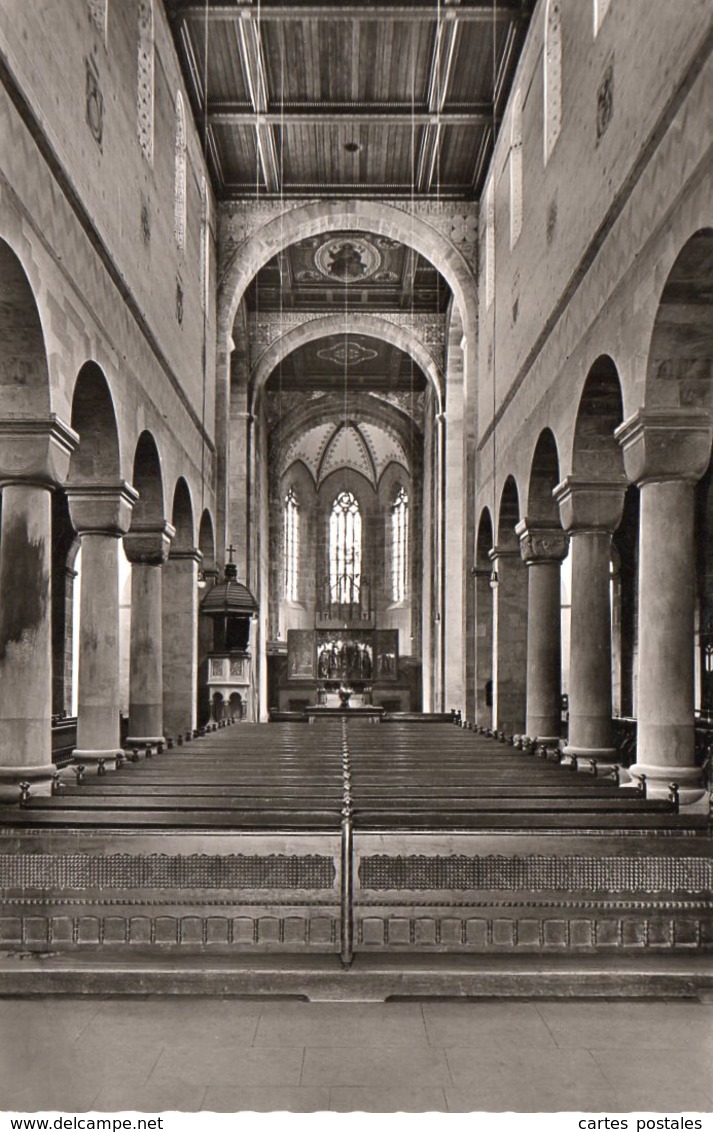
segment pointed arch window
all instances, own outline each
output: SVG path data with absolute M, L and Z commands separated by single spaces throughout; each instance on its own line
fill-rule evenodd
M 202 176 L 201 185 L 201 218 L 200 241 L 200 267 L 201 301 L 203 311 L 207 311 L 209 306 L 209 300 L 208 292 L 210 276 L 210 222 L 208 189 L 206 179 Z
M 186 131 L 185 114 L 182 96 L 180 91 L 176 95 L 175 112 L 175 169 L 174 192 L 174 228 L 176 244 L 179 250 L 183 250 L 185 246 L 186 224 Z
M 513 101 L 511 127 L 510 162 L 510 247 L 514 247 L 522 230 L 523 214 L 522 128 L 522 92 L 518 88 Z
M 492 176 L 486 189 L 485 200 L 485 295 L 486 311 L 491 308 L 494 298 L 495 274 L 495 218 L 494 185 Z
M 409 535 L 409 507 L 408 496 L 404 488 L 400 488 L 393 503 L 391 513 L 391 566 L 392 600 L 396 602 L 404 601 L 408 591 L 408 557 Z
M 149 163 L 153 162 L 154 128 L 154 21 L 153 0 L 139 0 L 138 11 L 138 72 L 137 95 L 137 125 L 139 142 L 143 153 Z
M 362 520 L 358 501 L 351 492 L 343 491 L 335 499 L 331 509 L 329 535 L 329 561 L 330 589 L 332 600 L 342 604 L 359 603 L 361 581 Z
M 561 4 L 560 0 L 547 0 L 545 19 L 544 86 L 545 96 L 544 116 L 545 122 L 545 162 L 546 164 L 560 134 L 562 119 L 562 47 Z
M 285 498 L 283 514 L 283 563 L 284 595 L 287 600 L 298 601 L 299 561 L 299 503 L 294 489 L 290 488 Z

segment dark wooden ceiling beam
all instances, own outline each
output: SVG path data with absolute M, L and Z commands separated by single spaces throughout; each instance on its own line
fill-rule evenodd
M 483 126 L 491 124 L 493 111 L 490 104 L 484 103 L 467 110 L 461 109 L 440 112 L 419 110 L 412 112 L 408 110 L 373 109 L 361 107 L 298 109 L 274 107 L 265 112 L 256 112 L 243 106 L 213 103 L 209 109 L 208 118 L 210 125 L 230 126 L 237 125 L 338 125 L 342 123 L 362 125 L 445 126 Z
M 268 95 L 265 66 L 259 25 L 253 21 L 238 20 L 236 28 L 240 59 L 253 111 L 251 122 L 255 126 L 257 150 L 263 177 L 266 187 L 270 192 L 279 192 L 281 183 L 280 166 L 274 132 L 270 124 L 260 118 L 268 109 Z
M 460 26 L 452 19 L 438 22 L 431 62 L 427 100 L 429 114 L 434 117 L 434 121 L 425 126 L 422 136 L 416 171 L 416 187 L 418 192 L 428 192 L 434 181 L 438 181 L 440 150 L 443 124 L 441 114 L 447 100 L 447 94 L 455 56 Z
M 347 22 L 355 20 L 374 21 L 391 21 L 401 19 L 408 22 L 419 21 L 435 22 L 439 16 L 436 0 L 428 6 L 416 6 L 408 2 L 381 3 L 371 6 L 360 4 L 311 4 L 303 6 L 289 3 L 268 5 L 263 1 L 259 7 L 255 5 L 215 3 L 207 6 L 195 3 L 180 4 L 175 2 L 167 4 L 174 17 L 190 20 L 232 21 L 323 20 L 334 22 Z M 465 0 L 458 8 L 441 8 L 440 21 L 503 23 L 529 17 L 523 12 L 521 0 L 499 0 L 496 6 L 492 0 L 481 0 L 469 3 Z

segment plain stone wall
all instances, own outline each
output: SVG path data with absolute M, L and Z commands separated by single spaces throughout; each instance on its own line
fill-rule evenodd
M 185 474 L 198 513 L 203 472 L 206 504 L 211 502 L 215 335 L 215 252 L 213 236 L 208 308 L 204 316 L 201 280 L 201 186 L 204 164 L 162 6 L 156 3 L 155 113 L 153 165 L 145 160 L 138 141 L 136 104 L 137 2 L 110 3 L 106 43 L 89 19 L 86 0 L 65 0 L 60 4 L 9 4 L 0 11 L 0 52 L 8 86 L 0 89 L 0 132 L 4 168 L 0 185 L 0 233 L 20 258 L 38 304 L 49 358 L 52 409 L 68 420 L 75 377 L 86 358 L 97 360 L 108 378 L 119 422 L 123 476 L 130 480 L 135 441 L 144 427 L 154 432 L 163 461 L 164 490 L 169 506 L 176 477 Z M 174 236 L 174 110 L 177 91 L 183 91 L 187 131 L 187 221 L 185 249 L 179 252 Z M 87 73 L 91 70 L 101 92 L 104 107 L 101 145 L 95 139 L 87 121 Z M 182 323 L 177 318 L 177 285 L 183 293 Z M 209 188 L 209 216 L 217 216 Z M 201 439 L 201 421 L 207 426 L 205 444 Z M 203 372 L 208 374 L 204 407 Z M 39 132 L 39 146 L 29 125 Z
M 533 452 L 542 427 L 552 427 L 558 444 L 561 476 L 570 472 L 574 425 L 581 391 L 592 364 L 603 353 L 613 358 L 622 381 L 625 417 L 645 402 L 647 357 L 660 291 L 679 250 L 697 229 L 713 222 L 713 180 L 711 160 L 713 77 L 709 43 L 713 14 L 707 0 L 671 0 L 665 3 L 636 0 L 612 3 L 595 38 L 592 0 L 561 0 L 563 39 L 563 108 L 561 132 L 548 161 L 544 163 L 543 32 L 545 3 L 537 6 L 491 167 L 495 190 L 495 302 L 486 310 L 484 277 L 480 286 L 477 435 L 478 439 L 476 519 L 492 497 L 493 380 L 498 414 L 496 456 L 498 485 L 513 473 L 522 499 L 526 497 Z M 514 248 L 510 248 L 510 134 L 513 97 L 519 89 L 523 99 L 523 228 Z M 484 248 L 485 214 L 481 208 L 481 244 Z

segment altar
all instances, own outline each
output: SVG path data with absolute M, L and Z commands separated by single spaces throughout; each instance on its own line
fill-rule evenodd
M 310 712 L 312 722 L 341 708 L 340 691 L 349 690 L 349 713 L 363 712 L 367 709 L 380 709 L 371 713 L 376 721 L 384 712 L 420 710 L 420 664 L 412 658 L 399 656 L 399 635 L 397 630 L 342 626 L 287 630 L 287 641 L 269 650 L 268 663 L 271 694 L 270 709 L 274 712 Z

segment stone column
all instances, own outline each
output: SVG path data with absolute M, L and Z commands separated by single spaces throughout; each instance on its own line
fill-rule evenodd
M 139 495 L 126 482 L 115 485 L 70 486 L 67 490 L 71 521 L 81 540 L 82 560 L 80 587 L 77 746 L 73 752 L 74 761 L 84 764 L 95 764 L 102 758 L 107 769 L 115 769 L 117 755 L 121 753 L 120 734 L 119 572 L 119 540 L 128 530 L 132 509 Z
M 209 655 L 214 649 L 214 623 L 212 618 L 200 614 L 199 610 L 198 619 L 198 664 L 197 723 L 199 727 L 205 725 L 211 719 L 211 705 L 210 692 L 208 686 L 208 673 Z M 204 584 L 200 591 L 199 606 L 209 590 L 216 584 L 221 574 L 213 564 L 202 569 Z
M 521 556 L 527 568 L 528 587 L 526 732 L 528 736 L 544 743 L 557 744 L 561 728 L 561 563 L 567 554 L 567 536 L 561 528 L 526 518 L 515 528 L 520 540 Z
M 493 728 L 509 733 L 522 734 L 525 728 L 527 654 L 527 589 L 526 572 L 521 560 L 519 549 L 506 549 L 496 546 L 489 555 L 497 575 L 497 584 L 493 590 Z
M 132 566 L 131 596 L 130 677 L 130 698 L 127 746 L 141 747 L 162 742 L 164 738 L 163 711 L 162 590 L 162 569 L 168 557 L 170 542 L 176 530 L 166 522 L 156 526 L 134 526 L 124 540 L 125 553 Z
M 666 796 L 670 782 L 677 782 L 681 804 L 697 801 L 704 794 L 700 771 L 694 761 L 694 626 L 696 577 L 694 525 L 694 485 L 706 471 L 710 459 L 712 428 L 708 414 L 685 408 L 640 410 L 617 430 L 616 436 L 622 446 L 627 475 L 640 487 L 639 599 L 639 647 L 637 761 L 630 769 L 634 778 L 646 774 L 650 795 Z
M 626 484 L 623 477 L 606 481 L 586 481 L 570 475 L 557 487 L 553 494 L 559 505 L 563 528 L 569 532 L 572 573 L 569 688 L 569 736 L 565 753 L 588 757 L 604 762 L 616 761 L 616 752 L 612 740 L 612 668 L 610 577 L 612 534 L 621 521 Z
M 53 415 L 47 420 L 0 420 L 0 487 L 2 491 L 2 514 L 0 534 L 0 799 L 19 801 L 19 783 L 29 782 L 33 793 L 49 793 L 53 772 L 51 749 L 52 682 L 51 607 L 51 490 L 66 478 L 71 453 L 79 439 L 76 434 Z
M 175 737 L 197 726 L 198 618 L 198 569 L 202 559 L 201 551 L 193 549 L 171 550 L 163 572 L 162 591 L 163 621 L 163 693 L 164 727 L 167 735 Z
M 493 680 L 493 643 L 492 638 L 493 620 L 492 597 L 490 585 L 491 569 L 483 566 L 472 567 L 472 575 L 475 581 L 475 611 L 476 631 L 475 636 L 476 722 L 481 726 L 492 727 L 492 704 L 487 702 L 486 685 Z

